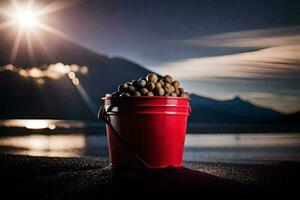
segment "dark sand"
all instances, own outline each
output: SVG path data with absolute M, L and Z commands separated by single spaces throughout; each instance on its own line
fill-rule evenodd
M 248 198 L 267 196 L 265 197 L 284 195 L 285 197 L 297 192 L 298 186 L 297 182 L 300 177 L 300 163 L 292 162 L 284 162 L 261 165 L 249 164 L 228 164 L 206 163 L 186 163 L 184 168 L 171 168 L 150 170 L 140 169 L 112 169 L 108 164 L 107 160 L 92 158 L 56 158 L 36 157 L 9 155 L 1 154 L 0 160 L 1 199 L 23 199 L 27 198 L 52 199 L 100 199 L 113 197 L 130 198 L 158 197 L 162 195 L 166 196 L 187 197 L 191 195 L 197 195 L 197 197 L 224 197 L 250 199 Z

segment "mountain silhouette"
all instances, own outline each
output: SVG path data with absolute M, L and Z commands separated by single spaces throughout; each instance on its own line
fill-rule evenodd
M 43 45 L 36 39 L 32 38 L 32 45 L 34 48 L 34 58 L 30 57 L 28 53 L 28 48 L 25 38 L 21 40 L 19 49 L 15 59 L 12 63 L 11 54 L 15 38 L 15 36 L 3 30 L 0 34 L 0 66 L 8 64 L 13 64 L 16 66 L 29 66 L 27 67 L 47 65 L 59 62 L 66 64 L 71 64 L 84 65 L 88 67 L 88 74 L 77 74 L 84 91 L 89 97 L 94 106 L 92 110 L 89 108 L 84 98 L 77 88 L 66 75 L 58 79 L 44 78 L 44 84 L 38 84 L 33 78 L 19 76 L 15 71 L 0 71 L 0 118 L 4 119 L 9 118 L 41 118 L 64 119 L 95 120 L 97 110 L 101 102 L 101 98 L 107 93 L 115 91 L 118 84 L 138 78 L 142 76 L 146 76 L 150 71 L 135 63 L 125 59 L 117 57 L 109 58 L 109 57 L 92 51 L 66 39 L 61 38 L 49 33 L 43 33 Z M 225 101 L 220 101 L 196 95 L 191 95 L 191 99 L 192 113 L 189 120 L 194 122 L 213 123 L 250 123 L 263 122 L 277 118 L 282 117 L 282 114 L 273 110 L 259 107 L 243 100 L 238 97 L 234 99 Z
M 280 113 L 271 109 L 259 107 L 249 102 L 245 101 L 238 97 L 233 98 L 235 99 L 221 101 L 192 94 L 191 99 L 192 111 L 190 119 L 192 121 L 200 121 L 206 123 L 251 123 L 266 122 L 284 115 Z
M 278 118 L 273 121 L 274 123 L 278 123 L 293 124 L 298 124 L 299 126 L 300 122 L 300 111 L 286 115 L 282 116 Z

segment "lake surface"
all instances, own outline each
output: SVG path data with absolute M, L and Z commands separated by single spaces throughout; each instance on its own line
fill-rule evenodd
M 269 125 L 225 124 L 218 125 L 206 124 L 192 124 L 193 129 L 188 129 L 188 133 L 194 133 L 186 135 L 184 158 L 185 161 L 192 161 L 242 163 L 260 163 L 282 161 L 300 161 L 300 132 L 292 133 L 283 132 L 269 133 L 260 133 L 259 130 L 273 130 L 268 128 Z M 41 119 L 42 120 L 30 119 L 26 120 L 22 119 L 13 119 L 9 120 L 0 120 L 0 152 L 5 153 L 38 156 L 63 157 L 95 156 L 108 157 L 107 138 L 106 140 L 104 125 L 101 121 L 95 122 Z M 239 134 L 235 131 L 244 126 L 241 130 L 246 130 L 247 134 Z M 220 131 L 227 131 L 236 133 L 223 133 Z M 248 133 L 253 130 L 259 133 Z M 201 130 L 202 132 L 192 131 L 194 130 Z M 210 134 L 204 134 L 207 130 Z
M 185 144 L 184 161 L 191 161 L 218 162 L 227 163 L 261 163 L 279 161 L 300 161 L 300 134 L 258 134 L 187 134 Z M 4 136 L 0 137 L 0 152 L 4 153 L 19 154 L 35 156 L 66 157 L 93 156 L 108 157 L 107 140 L 105 135 L 63 134 L 59 135 L 43 134 L 34 135 L 16 136 Z

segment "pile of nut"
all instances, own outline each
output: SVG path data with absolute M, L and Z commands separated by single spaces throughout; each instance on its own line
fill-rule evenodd
M 173 79 L 170 75 L 163 76 L 158 76 L 158 75 L 154 73 L 150 73 L 146 77 L 141 77 L 140 79 L 125 83 L 118 86 L 118 91 L 113 93 L 109 96 L 117 97 L 118 96 L 124 97 L 137 96 L 160 96 L 181 97 L 189 97 L 188 93 L 184 91 L 184 89 L 180 87 L 180 85 L 179 81 Z

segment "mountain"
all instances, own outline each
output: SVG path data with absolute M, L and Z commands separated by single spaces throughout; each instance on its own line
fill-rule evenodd
M 229 100 L 221 101 L 200 96 L 192 94 L 190 97 L 191 99 L 192 112 L 190 117 L 190 121 L 208 123 L 253 123 L 266 122 L 283 116 L 283 114 L 273 110 L 265 108 L 259 107 L 249 102 L 245 101 L 238 97 L 234 98 L 235 99 Z
M 292 124 L 300 124 L 300 111 L 297 112 L 283 116 L 278 118 L 274 120 L 275 123 L 279 123 Z
M 88 67 L 88 74 L 77 74 L 80 81 L 80 88 L 76 88 L 71 81 L 66 75 L 58 80 L 49 78 L 44 78 L 44 84 L 39 84 L 30 77 L 21 77 L 14 71 L 0 71 L 0 118 L 45 118 L 68 119 L 78 119 L 91 120 L 96 119 L 95 114 L 101 102 L 101 98 L 107 93 L 115 91 L 118 84 L 141 76 L 145 76 L 149 71 L 137 64 L 128 60 L 117 57 L 110 58 L 104 55 L 99 54 L 65 39 L 46 32 L 42 33 L 43 45 L 40 44 L 39 40 L 32 38 L 32 46 L 34 47 L 35 59 L 30 59 L 26 43 L 26 39 L 22 39 L 18 53 L 14 62 L 10 59 L 15 37 L 16 36 L 5 30 L 0 32 L 0 66 L 8 64 L 13 64 L 18 67 L 20 66 L 25 67 L 47 65 L 59 62 L 70 65 L 75 64 Z M 94 111 L 88 108 L 81 92 L 88 94 L 94 106 Z

